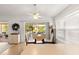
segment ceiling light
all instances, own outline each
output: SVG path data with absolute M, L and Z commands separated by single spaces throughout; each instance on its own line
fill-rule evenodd
M 37 5 L 36 4 L 32 5 L 34 6 L 33 18 L 34 19 L 39 19 L 40 16 L 38 10 L 37 9 Z
M 34 19 L 39 19 L 40 15 L 39 17 L 39 13 L 34 13 L 33 16 Z

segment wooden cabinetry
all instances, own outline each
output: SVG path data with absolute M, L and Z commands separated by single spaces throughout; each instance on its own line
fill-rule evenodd
M 16 33 L 12 33 L 9 35 L 9 39 L 8 43 L 11 44 L 16 44 L 20 43 L 20 34 Z

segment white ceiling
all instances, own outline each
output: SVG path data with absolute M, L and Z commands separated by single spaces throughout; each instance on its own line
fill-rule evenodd
M 33 4 L 0 4 L 0 16 L 25 16 L 29 15 L 34 12 L 34 8 L 35 8 Z M 65 8 L 69 5 L 63 4 L 38 4 L 36 7 L 42 17 L 42 14 L 44 16 L 53 17 L 57 15 L 59 13 Z

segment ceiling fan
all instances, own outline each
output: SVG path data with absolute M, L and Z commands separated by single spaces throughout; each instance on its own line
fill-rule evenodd
M 41 18 L 39 11 L 37 8 L 37 5 L 35 4 L 33 4 L 34 8 L 34 12 L 33 10 L 32 15 L 33 19 L 37 19 L 36 20 Z

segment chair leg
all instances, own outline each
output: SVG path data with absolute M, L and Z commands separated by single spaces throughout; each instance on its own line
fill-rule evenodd
M 44 44 L 44 39 L 42 41 Z
M 35 45 L 36 43 L 36 38 L 35 40 Z

